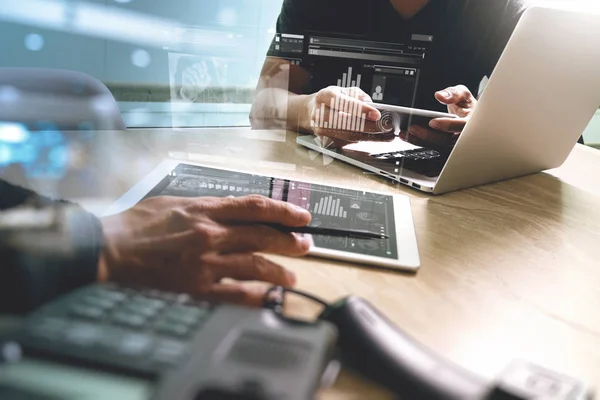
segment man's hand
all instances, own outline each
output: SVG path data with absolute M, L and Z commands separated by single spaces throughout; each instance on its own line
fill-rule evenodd
M 365 140 L 383 140 L 388 141 L 393 139 L 393 135 L 388 135 L 393 132 L 393 127 L 385 127 L 378 123 L 381 117 L 380 111 L 365 102 L 371 102 L 372 98 L 358 87 L 345 88 L 330 86 L 311 96 L 308 104 L 303 127 L 319 137 L 327 137 L 340 145 Z M 329 125 L 330 117 L 332 123 Z M 324 126 L 326 121 L 328 126 Z
M 477 101 L 467 87 L 460 85 L 458 86 L 450 87 L 435 93 L 435 98 L 441 103 L 447 105 L 448 113 L 457 115 L 460 118 L 437 118 L 430 121 L 429 127 L 413 126 L 409 127 L 408 132 L 408 140 L 416 144 L 427 145 L 427 143 L 442 146 L 452 146 L 464 128 L 470 116 L 474 111 L 477 105 Z
M 222 284 L 221 279 L 228 278 L 240 281 L 260 281 L 279 285 L 294 286 L 296 277 L 289 271 L 254 253 L 261 252 L 292 256 L 306 255 L 311 242 L 294 234 L 283 233 L 259 223 L 276 223 L 288 226 L 304 226 L 310 222 L 311 217 L 308 211 L 287 203 L 273 200 L 260 196 L 248 196 L 238 198 L 200 198 L 156 197 L 145 200 L 124 213 L 104 218 L 102 222 L 105 238 L 105 246 L 100 258 L 99 279 L 122 283 L 149 286 L 168 291 L 185 292 L 213 301 L 224 301 L 260 306 L 264 291 L 239 284 Z

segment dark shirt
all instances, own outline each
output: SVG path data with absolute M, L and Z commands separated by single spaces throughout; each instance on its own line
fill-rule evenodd
M 73 289 L 96 281 L 98 259 L 102 243 L 103 234 L 100 222 L 96 217 L 75 204 L 53 200 L 21 187 L 15 186 L 0 179 L 0 215 L 13 207 L 28 206 L 37 208 L 46 207 L 69 207 L 65 223 L 68 234 L 67 240 L 71 251 L 63 257 L 50 257 L 44 254 L 36 254 L 32 252 L 15 252 L 0 241 L 0 313 L 24 313 Z
M 403 43 L 413 34 L 430 35 L 434 37 L 422 65 L 414 107 L 445 111 L 444 107 L 433 98 L 435 91 L 460 84 L 466 85 L 476 96 L 483 76 L 490 76 L 524 9 L 519 0 L 432 0 L 413 18 L 404 21 L 388 0 L 285 0 L 277 23 L 277 32 L 309 35 L 315 32 L 341 34 L 363 40 Z M 321 88 L 307 87 L 306 93 Z M 317 72 L 312 71 L 313 79 L 318 81 Z

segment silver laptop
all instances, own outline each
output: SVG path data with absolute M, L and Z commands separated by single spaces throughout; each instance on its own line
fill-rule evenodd
M 311 135 L 298 137 L 297 142 L 306 147 L 425 192 L 439 194 L 534 173 L 560 166 L 565 161 L 600 105 L 600 14 L 591 14 L 541 7 L 531 7 L 525 11 L 502 55 L 473 114 L 453 148 L 446 154 L 441 154 L 441 164 L 437 168 L 428 161 L 423 163 L 427 168 L 420 168 L 418 160 L 409 165 L 388 159 L 384 155 L 402 151 L 416 151 L 420 148 L 404 141 L 398 137 L 391 142 L 359 142 L 335 149 L 323 145 L 319 138 Z

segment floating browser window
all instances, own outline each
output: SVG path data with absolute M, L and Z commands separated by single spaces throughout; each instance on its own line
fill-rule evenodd
M 415 34 L 402 43 L 393 43 L 369 41 L 333 34 L 316 34 L 312 35 L 277 35 L 270 48 L 268 55 L 288 60 L 291 64 L 302 66 L 311 77 L 309 85 L 305 89 L 305 93 L 313 93 L 331 85 L 345 88 L 358 87 L 371 96 L 374 102 L 413 107 L 417 93 L 421 68 L 429 47 L 435 38 L 431 35 Z M 322 127 L 330 122 L 325 120 Z

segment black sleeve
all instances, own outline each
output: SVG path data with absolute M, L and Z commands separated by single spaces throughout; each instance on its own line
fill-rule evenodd
M 58 296 L 81 286 L 95 282 L 97 274 L 97 266 L 103 238 L 102 228 L 99 219 L 75 204 L 62 201 L 55 201 L 31 191 L 0 180 L 0 211 L 0 217 L 11 208 L 23 205 L 30 205 L 37 208 L 48 207 L 56 207 L 64 217 L 62 224 L 66 229 L 49 234 L 46 238 L 56 240 L 62 238 L 68 245 L 68 251 L 57 253 L 51 255 L 34 251 L 15 251 L 15 249 L 0 242 L 0 255 L 2 259 L 0 263 L 0 313 L 20 314 L 25 313 Z M 6 231 L 3 235 L 7 237 Z
M 34 192 L 25 188 L 13 185 L 5 181 L 0 179 L 0 211 L 15 207 L 22 205 L 29 205 L 37 207 L 52 204 L 52 200 L 46 197 L 41 196 Z

